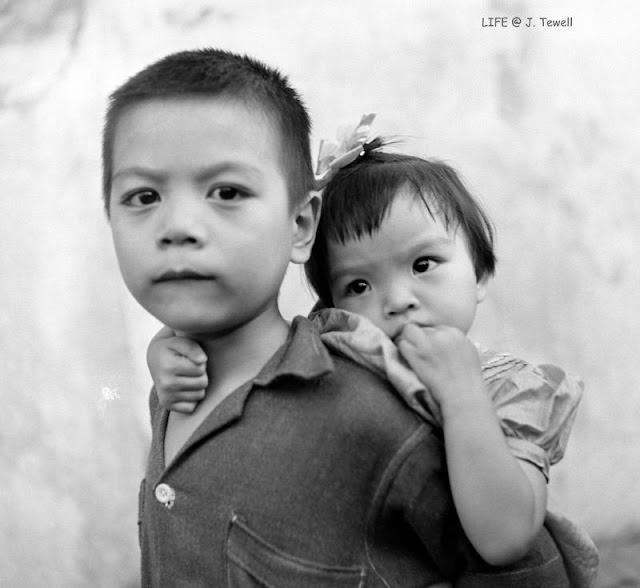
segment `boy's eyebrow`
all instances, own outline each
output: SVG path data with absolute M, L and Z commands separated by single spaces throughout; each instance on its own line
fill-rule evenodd
M 245 162 L 241 162 L 227 161 L 204 167 L 196 173 L 196 180 L 201 182 L 221 173 L 228 172 L 239 172 L 246 173 L 257 178 L 263 177 L 263 171 L 258 167 Z
M 195 170 L 195 177 L 196 181 L 201 182 L 221 173 L 228 172 L 243 172 L 260 179 L 263 174 L 260 168 L 247 163 L 241 162 L 228 161 L 219 163 L 199 169 Z M 115 171 L 112 176 L 112 180 L 122 176 L 136 176 L 146 178 L 158 182 L 163 181 L 168 174 L 164 171 L 156 170 L 142 166 L 129 166 Z
M 122 176 L 135 176 L 144 177 L 159 182 L 164 178 L 165 174 L 164 173 L 140 166 L 129 166 L 115 171 L 112 175 L 112 181 Z

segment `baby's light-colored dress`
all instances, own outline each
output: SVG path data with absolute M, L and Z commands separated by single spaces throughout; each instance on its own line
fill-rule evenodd
M 554 365 L 533 365 L 507 353 L 498 353 L 478 347 L 484 380 L 509 448 L 515 457 L 538 466 L 548 481 L 550 467 L 563 457 L 583 391 L 583 385 L 580 380 Z M 377 373 L 389 381 L 407 404 L 427 422 L 441 429 L 441 419 L 438 410 L 424 386 L 399 353 L 394 343 L 375 325 L 363 317 L 342 310 L 330 308 L 312 312 L 311 319 L 319 327 L 323 342 L 329 347 Z M 592 588 L 595 584 L 599 558 L 597 548 L 586 532 L 561 514 L 547 511 L 545 525 L 555 540 L 563 557 L 572 588 Z

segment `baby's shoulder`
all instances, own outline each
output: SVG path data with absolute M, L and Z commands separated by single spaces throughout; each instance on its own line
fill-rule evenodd
M 476 344 L 480 357 L 482 373 L 485 380 L 489 385 L 507 382 L 516 387 L 529 389 L 541 387 L 549 388 L 554 390 L 562 388 L 565 383 L 582 390 L 582 381 L 559 366 L 547 363 L 537 364 L 527 361 L 508 352 L 500 352 L 483 348 Z
M 493 403 L 502 428 L 508 440 L 515 439 L 517 443 L 510 446 L 516 455 L 539 466 L 548 476 L 548 467 L 562 458 L 583 392 L 583 383 L 578 377 L 567 372 L 561 367 L 550 364 L 533 364 L 508 353 L 480 350 L 482 369 L 488 393 Z M 521 441 L 527 441 L 544 450 L 544 455 L 523 446 Z

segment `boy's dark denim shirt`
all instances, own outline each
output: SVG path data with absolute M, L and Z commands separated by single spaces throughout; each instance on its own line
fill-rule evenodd
M 452 578 L 461 587 L 565 588 L 569 586 L 559 553 L 544 529 L 530 554 L 515 565 L 497 570 L 483 563 L 463 536 L 450 496 L 442 444 L 434 429 L 417 418 L 382 379 L 349 360 L 327 352 L 314 325 L 302 317 L 295 318 L 287 342 L 255 378 L 225 399 L 204 421 L 170 464 L 164 465 L 163 450 L 167 412 L 159 407 L 154 390 L 150 399 L 153 435 L 146 476 L 140 490 L 140 536 L 143 586 L 175 588 L 266 586 L 284 588 L 426 586 Z

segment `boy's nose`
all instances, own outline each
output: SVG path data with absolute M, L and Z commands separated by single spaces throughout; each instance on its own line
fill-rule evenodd
M 158 242 L 161 247 L 172 246 L 200 246 L 205 242 L 206 236 L 206 229 L 204 225 L 203 212 L 198 210 L 192 205 L 184 203 L 166 206 L 160 225 L 158 233 Z

